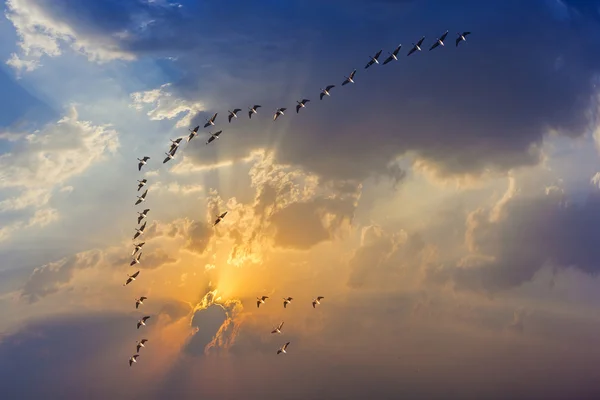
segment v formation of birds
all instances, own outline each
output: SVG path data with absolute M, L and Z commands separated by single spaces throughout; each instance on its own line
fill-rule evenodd
M 170 139 L 171 144 L 168 152 L 166 152 L 163 164 L 173 159 L 184 138 L 180 137 L 174 140 Z M 141 263 L 142 248 L 146 243 L 142 241 L 134 244 L 130 266 L 135 266 Z M 147 184 L 147 179 L 140 179 L 138 183 L 137 192 L 146 188 L 135 203 L 136 206 L 144 202 L 148 193 Z M 144 348 L 148 340 L 144 338 L 136 342 L 136 353 L 129 358 L 129 366 L 136 362 L 141 348 Z M 385 65 L 393 61 L 398 61 L 398 55 L 402 47 L 400 43 L 381 64 Z M 421 47 L 426 37 L 421 37 L 418 42 L 413 44 L 406 56 L 422 51 Z M 383 50 L 379 51 L 369 58 L 365 70 L 376 64 L 380 64 L 379 59 Z M 435 41 L 429 49 L 430 51 L 440 46 L 444 47 L 448 30 Z M 228 119 L 229 123 L 238 118 L 242 109 L 236 108 L 228 111 Z M 337 85 L 329 85 L 321 89 L 320 100 L 327 96 L 331 96 L 331 91 Z M 223 130 L 209 133 L 206 145 L 221 137 Z M 143 235 L 148 221 L 144 221 L 142 225 L 135 229 L 134 240 Z M 215 126 L 218 113 L 214 113 L 211 117 L 207 119 L 204 128 L 210 128 Z M 342 82 L 341 87 L 353 82 L 357 71 L 355 68 Z M 296 112 L 298 113 L 302 108 L 306 108 L 309 99 L 304 98 L 296 102 Z M 287 108 L 281 107 L 276 109 L 273 115 L 273 122 L 285 114 Z M 145 314 L 137 321 L 137 329 L 144 327 L 151 316 Z M 457 48 L 462 41 L 465 41 L 470 32 L 458 33 L 455 43 Z M 141 270 L 129 275 L 123 286 L 127 286 L 138 278 Z M 262 105 L 256 104 L 248 108 L 249 119 L 258 112 Z M 150 210 L 146 208 L 138 213 L 138 225 L 146 218 Z M 224 211 L 218 214 L 212 226 L 216 227 L 226 216 L 228 212 Z M 145 295 L 135 299 L 135 306 L 137 310 L 148 299 Z M 138 170 L 141 171 L 142 167 L 147 164 L 151 157 L 138 158 Z M 188 143 L 197 136 L 200 126 L 196 126 L 190 133 L 187 138 Z M 259 296 L 257 300 L 257 308 L 266 303 L 270 296 Z M 285 353 L 291 342 L 286 342 L 277 350 L 277 354 Z M 317 307 L 325 297 L 319 296 L 312 300 L 313 309 Z M 283 297 L 283 306 L 286 310 L 293 299 L 292 297 Z M 270 333 L 275 334 L 281 334 L 284 323 L 283 321 Z

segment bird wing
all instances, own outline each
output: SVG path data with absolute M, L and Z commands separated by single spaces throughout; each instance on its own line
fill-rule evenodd
M 462 36 L 465 37 L 470 34 L 472 33 L 470 32 L 466 31 L 468 32 L 463 32 Z
M 134 278 L 135 278 L 139 275 L 140 271 L 135 272 L 132 276 Z
M 138 187 L 137 191 L 138 191 L 144 186 L 141 182 L 140 184 L 139 182 Z
M 230 123 L 233 117 L 233 114 L 230 113 L 230 116 L 229 114 L 228 119 L 229 123 Z
M 417 46 L 421 47 L 422 44 L 425 38 L 424 36 L 422 37 L 421 38 L 417 43 Z
M 128 278 L 125 284 L 126 285 L 127 285 L 133 280 L 130 278 Z
M 415 52 L 416 50 L 416 46 L 412 48 L 407 55 L 408 56 L 409 56 Z
M 141 198 L 145 199 L 146 196 L 148 192 L 148 190 L 147 190 L 142 194 Z
M 140 305 L 139 301 L 136 301 L 136 309 L 140 308 L 139 307 L 139 303 Z
M 171 158 L 170 157 L 166 157 L 163 161 L 163 163 L 167 163 Z
M 430 51 L 439 46 L 439 43 L 436 41 L 431 47 L 429 50 L 430 50 Z
M 297 105 L 296 108 L 297 113 L 299 113 L 299 109 L 302 108 L 300 105 Z
M 135 258 L 132 262 L 131 260 L 130 266 L 132 266 L 136 264 Z
M 367 64 L 366 63 L 365 69 L 369 68 L 370 66 L 374 64 L 374 62 L 372 58 Z
M 257 300 L 257 308 L 259 308 L 261 303 L 261 302 Z
M 143 231 L 145 229 L 147 222 L 143 222 L 145 223 L 141 226 L 140 230 Z
M 138 232 L 136 232 L 133 238 L 134 240 L 141 235 L 140 234 L 139 232 Z M 137 202 L 136 204 L 138 204 Z
M 149 209 L 144 209 L 143 212 L 144 216 L 145 215 L 151 210 Z
M 140 215 L 138 218 L 138 219 L 137 223 L 138 221 L 138 225 L 144 217 L 145 216 Z
M 254 107 L 252 108 L 256 109 L 261 107 L 261 105 L 254 105 Z
M 222 130 L 219 131 L 215 133 L 214 134 L 215 137 L 218 137 L 222 132 Z
M 280 108 L 280 111 L 283 112 L 287 110 L 287 108 Z
M 284 323 L 283 320 L 278 327 L 278 329 L 281 329 L 283 327 Z
M 251 119 L 253 112 L 251 110 L 247 113 L 249 114 L 249 118 Z
M 268 296 L 262 296 L 262 300 L 265 300 L 269 298 Z
M 210 144 L 209 143 L 215 140 L 215 136 L 211 136 L 207 141 L 206 144 Z
M 325 95 L 326 94 L 322 93 L 320 95 L 320 100 L 322 100 Z
M 242 110 L 238 108 L 239 109 L 235 109 L 234 108 L 233 113 L 236 113 Z
M 141 325 L 141 322 L 138 322 L 137 325 L 137 329 L 139 329 Z
M 378 59 L 382 52 L 382 50 L 379 50 L 375 55 L 373 58 L 376 60 Z
M 350 82 L 349 79 L 345 79 L 347 80 L 343 81 L 342 86 L 343 86 L 349 83 Z
M 187 138 L 188 143 L 195 135 L 195 132 L 191 132 L 189 136 L 188 134 L 188 140 Z
M 282 352 L 280 348 L 277 352 L 277 354 L 280 354 Z
M 211 118 L 210 120 L 214 123 L 218 114 L 219 113 L 215 113 Z
M 144 322 L 150 318 L 150 316 L 144 316 L 142 319 Z
M 291 342 L 287 342 L 283 347 L 284 350 L 286 350 L 290 343 Z
M 130 358 L 129 363 L 129 365 L 132 366 L 133 362 Z
M 141 345 L 138 344 L 136 347 L 137 352 L 139 352 L 141 348 Z
M 447 31 L 440 37 L 440 41 L 442 41 L 442 43 L 445 39 L 448 33 L 448 31 Z
M 394 51 L 393 54 L 397 56 L 402 47 L 401 43 Z
M 356 72 L 356 69 L 354 69 L 351 73 L 349 77 L 349 78 L 353 79 Z
M 208 121 L 206 124 L 205 122 L 204 128 L 205 128 L 211 125 Z
M 393 60 L 393 57 L 390 55 L 383 63 L 383 65 L 385 65 Z
M 303 98 L 302 103 L 306 104 L 304 103 L 310 102 L 310 100 L 308 99 L 304 99 Z
M 143 301 L 147 299 L 147 297 L 143 296 L 139 298 L 141 299 L 139 300 Z
M 140 172 L 143 165 L 141 162 L 138 164 L 138 169 Z
M 312 302 L 313 308 L 316 308 L 316 302 L 314 301 Z
M 323 299 L 325 298 L 322 296 L 318 296 L 320 297 L 317 297 L 317 300 L 321 301 L 319 300 Z

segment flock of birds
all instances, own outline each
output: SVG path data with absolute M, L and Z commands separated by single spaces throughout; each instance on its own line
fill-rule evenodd
M 180 137 L 174 140 L 170 139 L 171 144 L 164 160 L 163 164 L 173 159 L 184 138 Z M 141 263 L 142 249 L 146 242 L 139 242 L 134 244 L 130 266 L 134 266 Z M 130 357 L 129 362 L 130 366 L 137 362 L 139 355 L 140 349 L 146 347 L 147 339 L 143 338 L 136 342 L 136 353 Z M 400 43 L 383 62 L 383 66 L 393 61 L 398 61 L 398 55 L 402 47 Z M 378 63 L 383 50 L 378 50 L 369 60 L 365 67 L 367 69 Z M 429 49 L 430 51 L 440 46 L 445 46 L 445 41 L 448 31 L 446 31 L 435 41 Z M 422 51 L 422 45 L 425 39 L 424 35 L 413 46 L 407 54 L 409 56 L 416 52 Z M 327 96 L 331 96 L 331 91 L 337 85 L 329 85 L 321 89 L 320 100 Z M 213 133 L 209 131 L 206 145 L 219 138 L 223 131 L 219 130 Z M 143 235 L 148 221 L 144 221 L 142 225 L 135 229 L 134 240 Z M 345 79 L 340 86 L 344 86 L 350 83 L 355 83 L 354 78 L 357 71 L 355 68 Z M 228 122 L 231 123 L 233 119 L 237 119 L 241 109 L 228 110 Z M 218 113 L 214 113 L 211 117 L 207 119 L 204 128 L 214 127 Z M 256 104 L 248 108 L 248 115 L 250 119 L 263 106 Z M 276 109 L 273 115 L 273 121 L 284 115 L 287 108 L 281 107 Z M 459 33 L 455 41 L 456 47 L 467 38 L 470 32 Z M 137 221 L 138 225 L 146 218 L 150 210 L 146 208 L 142 212 L 137 212 L 138 216 Z M 142 158 L 138 158 L 138 169 L 140 172 L 142 168 L 151 159 L 147 155 Z M 296 102 L 296 112 L 305 107 L 310 100 L 305 98 Z M 123 286 L 127 286 L 138 278 L 140 270 L 130 275 Z M 217 215 L 213 224 L 213 228 L 223 220 L 228 212 L 224 211 Z M 137 310 L 148 299 L 145 295 L 135 299 L 135 306 Z M 146 315 L 137 321 L 137 330 L 146 325 L 147 320 L 152 317 Z M 197 136 L 200 126 L 196 126 L 190 133 L 187 138 L 188 143 Z M 136 206 L 144 202 L 148 192 L 147 188 L 141 196 L 137 196 Z M 138 180 L 137 192 L 148 185 L 147 179 Z M 257 297 L 257 308 L 266 303 L 268 296 Z M 277 350 L 277 354 L 285 353 L 291 342 L 287 342 Z M 324 297 L 319 296 L 312 300 L 313 309 L 320 304 Z M 273 329 L 272 334 L 281 334 L 284 322 Z M 283 298 L 284 309 L 292 301 L 292 297 Z

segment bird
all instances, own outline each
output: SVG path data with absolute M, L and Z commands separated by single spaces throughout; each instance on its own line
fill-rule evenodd
M 147 216 L 147 214 L 150 210 L 151 209 L 146 209 L 141 212 L 136 213 L 139 215 L 138 218 L 138 224 L 140 224 L 143 219 Z
M 467 35 L 471 34 L 471 32 L 470 32 L 466 31 L 468 32 L 458 33 L 458 37 L 456 39 L 456 46 L 457 48 L 461 41 L 466 41 L 467 39 L 466 40 Z
M 140 263 L 140 259 L 142 254 L 142 252 L 139 252 L 135 258 L 131 261 L 130 266 L 135 266 L 133 265 L 138 264 Z
M 132 256 L 134 256 L 136 252 L 140 250 L 142 248 L 145 243 L 146 242 L 140 242 L 142 243 L 134 244 L 134 249 L 132 253 Z
M 413 48 L 408 52 L 407 56 L 409 56 L 416 51 L 421 51 L 421 46 L 425 38 L 424 35 L 415 45 L 413 42 Z
M 187 139 L 187 143 L 188 142 L 196 136 L 199 129 L 199 126 L 197 126 L 192 130 L 189 131 L 191 132 Z
M 234 109 L 233 111 L 229 111 L 228 109 L 229 114 L 228 118 L 229 122 L 230 123 L 233 117 L 237 119 L 237 113 L 242 110 L 238 108 L 239 109 Z
M 261 307 L 260 306 L 260 304 L 265 304 L 265 300 L 269 298 L 268 296 L 264 296 L 260 297 L 257 297 L 257 308 Z
M 151 317 L 149 316 L 145 316 L 140 320 L 138 321 L 137 325 L 137 329 L 138 329 L 142 326 L 146 326 L 145 322 Z
M 143 187 L 146 185 L 147 181 L 147 179 L 141 179 L 143 180 L 138 180 L 138 187 L 137 191 L 138 191 Z
M 277 352 L 277 354 L 283 353 L 285 354 L 287 353 L 286 350 L 290 343 L 291 342 L 288 342 L 282 346 Z
M 257 114 L 257 109 L 261 107 L 261 105 L 255 105 L 249 108 L 249 117 L 251 120 L 252 114 Z
M 383 66 L 384 65 L 392 61 L 392 60 L 396 61 L 398 60 L 397 56 L 402 46 L 400 43 L 395 50 L 391 53 L 388 54 L 390 54 L 388 58 L 383 62 Z
M 211 132 L 211 135 L 207 141 L 206 143 L 207 145 L 216 139 L 219 139 L 219 135 L 223 132 L 222 131 L 221 129 L 213 134 Z
M 142 296 L 138 299 L 136 299 L 136 309 L 140 308 L 139 307 L 139 305 L 143 305 L 143 301 L 147 299 L 147 297 L 143 296 Z
M 145 343 L 149 340 L 145 339 L 143 339 L 138 342 L 135 343 L 137 343 L 136 350 L 137 348 L 137 353 L 139 353 L 140 349 L 144 347 L 145 347 Z
M 433 44 L 429 50 L 430 51 L 439 46 L 444 46 L 444 41 L 448 33 L 448 31 L 446 31 L 442 36 L 438 38 L 434 44 Z
M 325 88 L 326 89 L 321 89 L 320 100 L 322 100 L 325 95 L 327 96 L 331 96 L 330 95 L 329 91 L 333 88 L 336 86 L 334 85 L 330 85 Z
M 136 196 L 138 199 L 135 204 L 136 206 L 144 201 L 145 201 L 146 196 L 148 192 L 148 190 L 147 190 L 140 196 Z
M 354 81 L 353 79 L 356 72 L 356 69 L 354 69 L 348 77 L 347 76 L 345 81 L 343 81 L 342 86 L 343 86 L 349 83 L 354 83 Z
M 287 304 L 288 304 L 294 299 L 291 297 L 286 297 L 288 298 L 283 298 L 284 302 L 283 303 L 284 308 L 288 307 L 287 306 Z
M 179 147 L 180 143 L 183 139 L 184 138 L 178 138 L 174 140 L 170 139 L 171 143 L 171 146 L 169 152 L 172 152 L 174 149 Z
M 217 216 L 217 217 L 213 225 L 213 227 L 215 226 L 227 215 L 228 211 L 226 211 Z
M 284 323 L 285 322 L 281 322 L 271 333 L 273 334 L 278 333 L 276 334 L 280 334 L 282 333 L 281 330 Z
M 275 113 L 273 119 L 274 122 L 280 115 L 284 115 L 284 111 L 286 111 L 286 108 L 278 108 Z
M 163 161 L 163 164 L 169 161 L 174 158 L 175 154 L 177 150 L 177 146 L 170 151 L 165 153 L 166 157 Z
M 365 69 L 367 69 L 374 64 L 379 64 L 378 59 L 381 54 L 382 50 L 380 50 L 372 57 L 371 57 L 370 61 L 366 64 Z
M 131 275 L 128 275 L 128 278 L 126 282 L 123 286 L 125 286 L 132 282 L 132 281 L 136 280 L 137 276 L 139 275 L 140 271 L 137 271 L 137 272 Z
M 207 121 L 203 128 L 205 128 L 211 125 L 214 126 L 215 124 L 215 120 L 218 114 L 219 113 L 215 113 L 210 119 L 207 119 Z
M 296 108 L 297 114 L 301 108 L 305 108 L 306 107 L 306 103 L 311 101 L 308 99 L 302 99 L 301 101 L 297 101 L 298 104 L 297 104 Z
M 144 230 L 146 226 L 147 222 L 143 222 L 145 223 L 138 229 L 139 228 L 134 229 L 136 230 L 135 236 L 134 234 L 133 240 L 134 240 L 141 235 L 144 234 Z
M 139 358 L 139 354 L 137 354 L 133 355 L 129 360 L 129 364 L 131 368 L 132 364 L 137 362 L 136 360 L 138 356 Z
M 146 156 L 141 159 L 138 158 L 137 160 L 139 161 L 138 168 L 139 171 L 141 171 L 142 166 L 145 165 L 150 158 L 151 157 Z
M 315 307 L 316 309 L 316 305 L 320 305 L 321 304 L 320 301 L 325 298 L 322 296 L 320 296 L 315 299 L 314 299 L 312 303 L 314 309 Z

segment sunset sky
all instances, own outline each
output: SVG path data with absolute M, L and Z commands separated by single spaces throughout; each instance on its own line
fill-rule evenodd
M 0 258 L 0 399 L 245 399 L 249 400 L 476 399 L 600 399 L 600 158 L 600 0 L 256 0 L 6 0 L 0 26 Z M 130 267 L 138 211 L 149 208 L 140 266 Z M 162 164 L 171 139 L 185 137 L 200 124 L 199 136 L 181 145 L 173 160 Z M 147 178 L 147 201 L 136 207 L 137 181 Z M 127 364 L 141 338 L 150 339 L 132 368 Z M 368 60 L 381 48 L 380 64 L 364 70 Z M 424 35 L 423 51 L 407 56 L 407 52 Z M 445 47 L 428 49 L 448 29 Z M 401 43 L 397 62 L 381 63 Z M 332 84 L 331 96 L 319 101 L 319 89 Z M 204 129 L 204 121 L 217 111 L 216 126 Z M 226 111 L 240 108 L 239 117 L 228 124 Z M 127 275 L 140 269 L 137 280 L 123 288 Z M 205 145 L 210 132 L 224 130 L 219 139 Z M 473 32 L 458 46 L 454 45 L 458 32 Z M 140 172 L 135 158 L 152 157 Z M 355 84 L 340 85 L 355 68 Z M 229 213 L 217 227 L 211 225 L 223 210 Z M 312 100 L 296 114 L 296 100 Z M 272 121 L 278 107 L 288 108 L 284 116 Z M 150 315 L 146 326 L 136 330 L 138 319 Z M 288 354 L 277 354 L 277 349 L 289 340 Z M 271 297 L 257 310 L 255 297 Z M 248 106 L 262 105 L 249 120 Z M 136 311 L 135 298 L 149 297 Z M 270 334 L 284 320 L 283 334 Z M 325 298 L 315 309 L 311 304 L 318 295 Z M 284 310 L 282 297 L 295 299 Z

